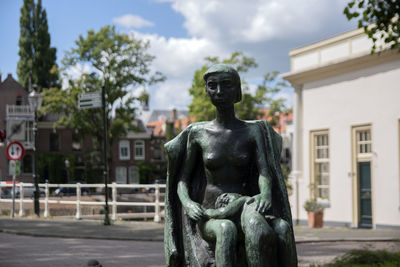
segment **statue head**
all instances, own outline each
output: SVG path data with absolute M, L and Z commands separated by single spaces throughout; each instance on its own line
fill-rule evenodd
M 241 83 L 239 74 L 238 73 L 231 65 L 225 64 L 216 64 L 212 66 L 203 74 L 203 78 L 206 84 L 206 91 L 207 89 L 207 79 L 211 76 L 217 74 L 225 73 L 229 74 L 232 78 L 233 83 L 234 82 L 236 90 L 236 98 L 235 103 L 240 102 L 242 97 Z

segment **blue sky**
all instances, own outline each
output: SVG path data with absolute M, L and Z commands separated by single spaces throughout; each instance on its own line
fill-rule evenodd
M 52 46 L 57 48 L 57 59 L 59 64 L 66 51 L 72 48 L 76 39 L 91 29 L 97 30 L 106 25 L 115 25 L 120 32 L 133 32 L 135 37 L 149 40 L 151 44 L 150 53 L 156 56 L 153 66 L 155 70 L 163 72 L 167 78 L 166 82 L 147 89 L 151 95 L 150 108 L 185 108 L 190 102 L 190 97 L 187 91 L 190 86 L 194 70 L 202 65 L 206 56 L 228 57 L 233 51 L 243 51 L 246 55 L 255 57 L 259 67 L 246 74 L 246 79 L 253 88 L 260 82 L 263 74 L 268 71 L 278 70 L 282 73 L 288 72 L 290 67 L 288 54 L 290 49 L 306 45 L 355 28 L 355 23 L 348 22 L 342 12 L 347 0 L 233 0 L 229 1 L 219 0 L 135 0 L 41 0 L 47 12 Z M 0 44 L 0 71 L 4 77 L 11 72 L 16 79 L 16 68 L 18 60 L 19 15 L 23 0 L 0 0 L 0 35 L 2 40 Z M 291 103 L 291 89 L 287 88 L 281 95 Z M 76 70 L 71 70 L 71 75 L 85 69 L 85 66 L 78 66 Z M 144 88 L 134 88 L 131 94 L 137 94 Z

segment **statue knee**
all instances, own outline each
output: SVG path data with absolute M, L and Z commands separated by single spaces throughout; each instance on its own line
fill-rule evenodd
M 274 230 L 277 235 L 279 239 L 286 241 L 288 237 L 289 235 L 290 237 L 291 231 L 292 231 L 290 226 L 285 220 L 281 219 L 278 219 L 274 221 L 273 226 Z
M 268 244 L 274 244 L 276 240 L 276 235 L 274 231 L 262 217 L 259 218 L 255 216 L 248 219 L 244 225 L 243 224 L 243 229 L 247 240 L 251 242 L 254 242 L 259 243 L 260 240 L 262 240 Z
M 237 238 L 237 229 L 235 225 L 232 221 L 228 220 L 221 220 L 216 235 L 218 240 L 219 239 L 230 240 L 235 242 Z

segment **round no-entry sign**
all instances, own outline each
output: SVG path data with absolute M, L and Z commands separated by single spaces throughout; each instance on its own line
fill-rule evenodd
M 7 156 L 10 160 L 19 160 L 23 157 L 24 153 L 24 149 L 22 144 L 20 142 L 14 141 L 10 143 L 9 143 L 6 150 Z

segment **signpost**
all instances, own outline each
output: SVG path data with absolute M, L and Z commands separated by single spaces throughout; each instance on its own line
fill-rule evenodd
M 104 214 L 105 216 L 104 221 L 104 225 L 110 225 L 109 213 L 108 198 L 108 178 L 107 155 L 107 133 L 106 110 L 105 87 L 104 85 L 100 94 L 100 92 L 81 94 L 78 97 L 78 106 L 80 109 L 97 108 L 101 107 L 103 115 L 103 126 L 104 138 L 103 142 L 104 148 L 103 154 L 104 162 L 104 169 L 103 176 L 104 174 L 105 192 L 105 201 Z
M 13 176 L 13 181 L 12 179 L 13 184 L 12 195 L 12 207 L 11 216 L 14 217 L 15 211 L 15 192 L 16 176 L 21 174 L 20 173 L 20 160 L 23 156 L 25 151 L 23 146 L 20 142 L 14 141 L 9 143 L 6 149 L 7 156 L 10 160 L 9 165 L 9 174 Z
M 93 93 L 81 94 L 78 96 L 78 107 L 81 109 L 95 108 L 102 107 L 102 104 L 101 93 L 97 92 Z

